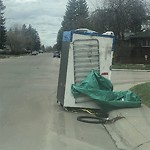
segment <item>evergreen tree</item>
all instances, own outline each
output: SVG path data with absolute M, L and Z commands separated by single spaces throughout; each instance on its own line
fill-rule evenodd
M 30 38 L 29 43 L 30 41 L 29 46 L 32 51 L 36 50 L 36 51 L 40 50 L 41 44 L 39 35 L 37 31 L 33 28 L 32 27 L 30 24 L 27 32 L 28 36 L 28 38 L 29 40 Z
M 77 28 L 81 28 L 88 27 L 88 15 L 89 17 L 88 6 L 86 0 L 78 0 L 77 7 L 77 16 L 76 14 L 77 18 Z
M 5 6 L 3 4 L 2 0 L 0 0 L 0 49 L 1 49 L 5 48 L 6 36 L 5 20 L 4 16 L 4 12 L 3 12 L 5 8 Z
M 78 15 L 77 10 L 77 5 L 78 7 L 77 0 L 69 0 L 67 6 L 66 7 L 66 11 L 64 17 L 64 21 L 63 19 L 62 25 L 64 30 L 71 30 L 76 29 L 77 25 L 77 20 L 76 19 Z
M 63 21 L 62 22 L 62 26 L 58 32 L 57 39 L 57 50 L 61 50 L 61 46 L 62 38 L 63 31 L 76 30 L 74 29 L 83 28 L 88 28 L 89 23 L 88 22 L 88 15 L 89 17 L 88 6 L 86 0 L 69 0 L 66 7 L 66 10 Z
M 66 7 L 66 11 L 64 17 L 64 19 L 62 23 L 63 30 L 73 30 L 78 28 L 87 27 L 88 23 L 88 14 L 89 16 L 88 10 L 88 6 L 86 0 L 69 0 L 67 5 Z
M 64 31 L 63 28 L 62 26 L 58 32 L 57 37 L 57 45 L 56 43 L 57 50 L 59 50 L 60 51 L 62 46 L 62 42 L 63 32 Z

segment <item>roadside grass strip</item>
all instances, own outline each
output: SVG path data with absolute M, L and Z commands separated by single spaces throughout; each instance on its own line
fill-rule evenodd
M 148 105 L 146 106 L 150 107 L 150 82 L 146 83 L 145 83 L 137 85 L 131 88 L 130 90 L 137 94 L 141 99 L 143 104 Z

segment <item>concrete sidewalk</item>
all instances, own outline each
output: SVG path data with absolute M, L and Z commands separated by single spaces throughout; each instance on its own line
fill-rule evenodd
M 117 121 L 113 124 L 106 124 L 105 126 L 109 133 L 119 149 L 132 150 L 149 150 L 150 148 L 150 108 L 149 108 L 144 105 L 143 104 L 140 108 L 122 109 L 120 109 L 110 112 L 110 119 L 119 115 L 126 117 L 122 119 Z
M 117 116 L 122 116 L 126 117 L 120 120 L 119 120 L 112 124 L 106 124 L 105 126 L 108 132 L 116 144 L 118 148 L 118 149 L 129 150 L 149 150 L 150 148 L 150 108 L 144 105 L 143 105 L 139 108 L 128 108 L 115 110 L 110 112 L 109 115 L 110 118 L 113 118 Z M 114 90 L 117 91 L 125 91 L 138 84 L 141 84 L 144 80 L 141 82 L 140 82 L 134 78 L 132 79 L 136 82 L 126 82 L 123 84 L 120 83 L 121 80 L 114 84 Z M 123 79 L 126 77 L 122 77 Z M 144 77 L 148 79 L 150 78 Z M 148 75 L 149 77 L 149 72 Z M 119 77 L 118 80 L 120 79 Z
M 150 72 L 150 70 L 145 70 L 133 69 L 112 69 L 112 71 L 126 71 L 139 72 Z

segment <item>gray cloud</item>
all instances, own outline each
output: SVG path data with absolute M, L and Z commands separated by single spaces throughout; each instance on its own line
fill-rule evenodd
M 52 45 L 56 43 L 57 34 L 59 29 L 60 29 L 62 20 L 66 9 L 66 5 L 68 1 L 69 0 L 3 0 L 3 2 L 6 7 L 5 14 L 4 13 L 6 20 L 6 25 L 8 29 L 15 24 L 20 24 L 18 25 L 27 24 L 25 25 L 31 24 L 38 32 L 40 36 L 42 44 L 49 45 L 54 46 Z M 92 0 L 88 0 L 89 2 Z

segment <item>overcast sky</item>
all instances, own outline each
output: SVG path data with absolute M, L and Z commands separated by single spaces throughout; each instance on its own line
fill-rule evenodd
M 16 24 L 22 25 L 23 24 L 29 25 L 30 24 L 37 30 L 40 36 L 42 44 L 44 44 L 46 46 L 53 46 L 56 42 L 57 35 L 59 28 L 60 30 L 62 20 L 66 9 L 66 5 L 68 1 L 69 0 L 3 0 L 3 2 L 6 7 L 4 15 L 6 19 L 6 25 L 7 29 L 8 29 Z M 90 9 L 96 7 L 96 0 L 95 0 L 95 4 L 93 0 L 87 0 L 88 5 Z

